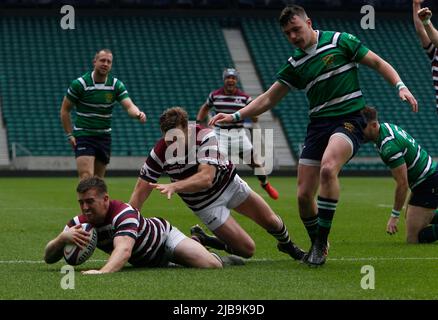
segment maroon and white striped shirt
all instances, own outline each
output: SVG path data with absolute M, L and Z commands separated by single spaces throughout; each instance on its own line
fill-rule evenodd
M 425 49 L 431 61 L 432 69 L 432 73 L 433 81 L 435 92 L 436 106 L 438 112 L 438 48 L 437 48 L 432 44 L 434 43 L 430 43 Z
M 217 113 L 222 113 L 231 114 L 238 111 L 244 107 L 252 101 L 252 98 L 247 94 L 238 88 L 235 93 L 231 94 L 226 94 L 224 88 L 221 88 L 211 92 L 208 97 L 206 103 L 209 109 L 213 109 Z M 215 124 L 216 127 L 229 129 L 234 128 L 243 128 L 243 118 L 241 121 L 230 123 L 219 123 Z
M 103 223 L 95 226 L 97 233 L 97 247 L 110 255 L 114 248 L 113 243 L 113 239 L 118 236 L 129 236 L 135 239 L 135 244 L 132 250 L 132 254 L 129 261 L 132 265 L 154 267 L 159 265 L 164 251 L 164 243 L 167 239 L 167 235 L 172 228 L 169 222 L 161 218 L 145 218 L 135 209 L 128 204 L 115 200 L 111 200 L 108 212 Z M 87 215 L 81 214 L 72 219 L 67 225 L 68 228 L 81 223 L 88 223 Z
M 174 153 L 175 158 L 170 159 L 166 159 L 166 151 L 171 145 L 167 146 L 163 138 L 159 140 L 155 146 L 151 151 L 140 171 L 140 178 L 150 182 L 156 182 L 163 173 L 167 173 L 172 182 L 185 179 L 197 173 L 199 164 L 207 164 L 215 166 L 217 170 L 211 187 L 197 192 L 187 192 L 178 194 L 191 210 L 196 211 L 204 209 L 219 198 L 234 178 L 236 170 L 233 164 L 224 158 L 218 149 L 218 143 L 214 130 L 197 125 L 189 127 L 192 134 L 197 134 L 194 138 L 192 150 L 186 150 L 185 154 L 175 163 L 176 153 Z

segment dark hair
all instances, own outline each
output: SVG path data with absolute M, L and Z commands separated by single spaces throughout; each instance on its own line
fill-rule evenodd
M 298 16 L 305 20 L 308 18 L 308 17 L 304 8 L 298 5 L 287 5 L 282 11 L 279 18 L 279 23 L 281 27 L 285 27 L 294 16 Z
M 187 128 L 188 124 L 188 115 L 186 111 L 181 107 L 173 107 L 164 111 L 160 117 L 160 128 L 163 134 L 164 133 L 165 133 L 171 129 L 173 129 L 179 126 L 180 126 L 184 129 Z
M 103 51 L 104 52 L 109 54 L 113 54 L 111 50 L 107 48 L 104 48 L 97 50 L 95 54 L 95 58 L 97 58 L 98 54 Z
M 370 106 L 365 106 L 365 108 L 361 110 L 361 112 L 363 116 L 367 123 L 374 121 L 378 121 L 378 113 L 376 109 L 374 107 Z
M 106 184 L 103 179 L 100 178 L 96 176 L 95 177 L 87 178 L 80 181 L 76 189 L 77 192 L 82 194 L 92 189 L 95 189 L 101 195 L 107 193 L 107 188 Z

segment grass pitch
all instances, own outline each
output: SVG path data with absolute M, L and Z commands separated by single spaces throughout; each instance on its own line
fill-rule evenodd
M 82 276 L 79 271 L 102 266 L 107 256 L 97 250 L 88 262 L 75 268 L 75 290 L 65 290 L 61 288 L 63 261 L 50 265 L 43 264 L 42 259 L 45 244 L 60 232 L 67 221 L 80 212 L 75 193 L 77 178 L 0 178 L 0 299 L 135 299 L 160 300 L 213 299 L 222 300 L 249 299 L 253 300 L 296 299 L 436 299 L 438 280 L 435 275 L 438 263 L 438 248 L 436 244 L 424 245 L 405 245 L 404 219 L 401 219 L 400 232 L 392 237 L 385 233 L 386 222 L 392 207 L 394 184 L 391 178 L 341 178 L 341 197 L 333 224 L 330 239 L 331 246 L 328 260 L 325 266 L 315 269 L 291 260 L 288 256 L 277 251 L 274 239 L 256 224 L 246 218 L 233 213 L 236 218 L 255 240 L 257 247 L 255 256 L 244 266 L 226 268 L 222 270 L 200 270 L 183 268 L 161 269 L 135 269 L 128 266 L 120 273 L 96 276 Z M 282 216 L 295 242 L 305 249 L 309 249 L 309 240 L 297 213 L 296 192 L 296 178 L 271 178 L 271 183 L 280 191 L 280 200 L 272 201 L 259 186 L 255 178 L 245 178 L 257 193 L 262 195 L 277 213 Z M 191 225 L 199 222 L 177 196 L 169 200 L 154 191 L 141 212 L 146 216 L 162 216 L 187 234 Z M 107 178 L 111 198 L 128 201 L 137 177 L 125 178 Z M 373 266 L 375 278 L 374 289 L 363 289 L 360 282 L 371 283 L 362 278 L 370 274 L 361 273 L 362 267 Z

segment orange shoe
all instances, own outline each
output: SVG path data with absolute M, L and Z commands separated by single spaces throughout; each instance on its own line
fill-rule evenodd
M 268 182 L 265 186 L 261 185 L 264 190 L 265 188 L 265 190 L 272 199 L 277 200 L 279 196 L 279 194 L 277 190 Z

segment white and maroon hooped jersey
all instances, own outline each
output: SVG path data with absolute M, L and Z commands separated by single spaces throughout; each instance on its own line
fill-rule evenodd
M 437 112 L 438 110 L 438 48 L 437 48 L 432 44 L 434 43 L 430 43 L 425 49 L 429 58 L 430 58 L 432 67 L 432 74 L 434 87 L 435 91 L 436 104 Z
M 163 173 L 167 173 L 172 182 L 178 181 L 192 176 L 198 172 L 199 164 L 208 164 L 216 167 L 216 171 L 212 186 L 210 188 L 196 192 L 177 193 L 191 210 L 196 211 L 203 209 L 218 199 L 233 180 L 236 173 L 236 170 L 233 164 L 225 159 L 218 149 L 218 143 L 214 130 L 197 125 L 191 127 L 190 133 L 196 132 L 196 145 L 185 152 L 183 157 L 179 158 L 179 161 L 175 162 L 176 157 L 171 159 L 166 159 L 166 150 L 169 148 L 162 137 L 151 151 L 140 171 L 140 178 L 146 181 L 155 183 Z
M 104 222 L 99 225 L 93 225 L 96 229 L 98 237 L 97 247 L 109 254 L 114 250 L 113 239 L 118 236 L 129 236 L 135 239 L 135 243 L 129 263 L 136 266 L 148 266 L 153 267 L 159 265 L 164 249 L 164 243 L 171 228 L 170 223 L 164 219 L 155 217 L 151 218 L 145 218 L 135 209 L 128 204 L 115 200 L 111 200 L 108 213 Z M 75 217 L 67 224 L 66 229 L 75 225 L 88 222 L 86 215 L 82 214 Z
M 231 94 L 226 94 L 223 87 L 221 88 L 211 92 L 208 97 L 206 103 L 209 108 L 214 110 L 217 113 L 222 113 L 231 114 L 237 112 L 251 102 L 252 98 L 247 94 L 238 88 L 235 93 Z M 237 128 L 243 128 L 243 118 L 241 121 L 230 123 L 218 123 L 214 125 L 217 127 L 226 129 Z

